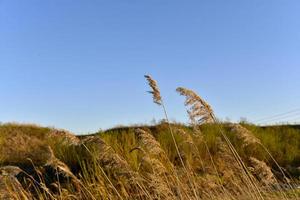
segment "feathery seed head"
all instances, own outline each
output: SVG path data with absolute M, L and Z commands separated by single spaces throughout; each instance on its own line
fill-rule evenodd
M 253 133 L 244 127 L 238 124 L 231 124 L 230 127 L 232 132 L 236 134 L 237 138 L 243 142 L 242 147 L 246 147 L 251 145 L 260 144 L 261 144 L 261 142 L 258 138 L 253 135 Z
M 186 104 L 184 105 L 189 107 L 188 112 L 188 114 L 193 124 L 194 122 L 200 123 L 198 124 L 213 122 L 214 120 L 212 116 L 213 112 L 213 111 L 208 103 L 205 101 L 198 95 L 193 91 L 182 87 L 178 87 L 176 90 L 179 94 L 186 97 L 185 103 Z
M 145 75 L 144 77 L 147 79 L 148 83 L 152 90 L 153 91 L 147 91 L 153 95 L 153 99 L 154 103 L 158 104 L 159 105 L 163 104 L 162 103 L 162 99 L 161 97 L 159 88 L 156 81 L 153 79 L 152 78 L 150 75 Z

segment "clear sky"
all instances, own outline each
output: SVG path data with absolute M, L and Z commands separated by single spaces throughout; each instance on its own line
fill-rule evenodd
M 152 103 L 151 96 L 146 93 L 148 87 L 143 77 L 144 74 L 151 74 L 158 82 L 171 118 L 183 122 L 187 120 L 182 98 L 175 93 L 176 87 L 183 86 L 195 90 L 211 104 L 217 116 L 234 120 L 244 117 L 251 121 L 300 108 L 300 0 L 251 0 L 247 1 L 235 0 L 199 0 L 195 1 L 157 0 L 140 1 L 136 0 L 89 0 L 51 0 L 45 1 L 35 0 L 0 0 L 0 122 L 27 122 L 67 129 L 77 133 L 85 133 L 107 128 L 120 124 L 144 123 L 160 119 L 164 116 L 159 107 Z M 288 121 L 300 121 L 299 112 L 289 117 Z

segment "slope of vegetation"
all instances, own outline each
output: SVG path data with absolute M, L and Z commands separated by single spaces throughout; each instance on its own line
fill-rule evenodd
M 245 123 L 239 124 L 251 132 L 270 152 L 282 168 L 289 169 L 300 167 L 300 129 L 296 126 L 284 125 L 261 127 Z M 129 150 L 135 146 L 134 131 L 137 127 L 126 127 L 122 128 L 118 128 L 96 133 L 109 144 L 119 153 L 126 157 L 125 152 L 129 152 Z M 251 148 L 245 148 L 243 141 L 238 137 L 236 132 L 230 130 L 230 124 L 223 124 L 222 128 L 228 136 L 236 149 L 245 161 L 249 157 L 253 156 L 263 161 L 276 170 L 276 166 L 266 151 L 258 145 L 251 146 Z M 168 154 L 170 158 L 175 158 L 176 154 L 167 125 L 168 124 L 162 123 L 154 126 L 140 127 L 150 131 L 160 143 L 164 149 Z M 221 137 L 218 125 L 211 124 L 201 125 L 200 128 L 201 132 L 209 147 L 210 151 L 213 155 L 217 150 L 216 138 Z M 173 127 L 178 130 L 182 130 L 191 135 L 193 135 L 193 129 L 192 127 L 179 124 L 172 124 Z M 198 148 L 199 150 L 199 154 L 203 156 L 206 154 L 206 150 L 203 145 L 199 144 Z M 176 140 L 180 146 L 184 141 L 181 135 L 176 134 Z M 292 175 L 298 178 L 296 174 Z M 125 145 L 123 141 L 127 141 Z
M 300 199 L 298 188 L 300 147 L 299 142 L 300 136 L 299 129 L 287 126 L 267 127 L 259 127 L 248 124 L 219 123 L 210 105 L 193 91 L 179 86 L 176 91 L 185 98 L 185 104 L 192 125 L 174 124 L 169 123 L 167 111 L 157 83 L 150 75 L 145 76 L 151 90 L 153 102 L 162 108 L 165 118 L 162 123 L 152 126 L 130 127 L 117 128 L 99 132 L 92 135 L 76 136 L 66 131 L 40 127 L 32 125 L 4 124 L 0 126 L 0 199 L 140 199 L 165 199 L 169 200 L 178 199 L 220 199 L 225 200 L 238 199 L 294 199 Z
M 296 189 L 299 176 L 300 130 L 296 128 L 286 126 L 266 127 L 259 127 L 248 124 L 207 124 L 199 126 L 196 133 L 193 127 L 180 124 L 171 124 L 180 155 L 176 153 L 174 142 L 170 134 L 168 123 L 163 122 L 157 125 L 149 126 L 116 128 L 98 132 L 90 136 L 76 136 L 66 131 L 32 125 L 6 124 L 0 125 L 0 199 L 165 199 L 298 199 L 299 195 Z M 247 169 L 248 176 L 235 158 L 227 144 L 222 137 L 220 131 L 226 134 L 241 158 Z M 277 165 L 264 148 L 268 149 L 276 160 Z M 284 169 L 282 174 L 278 164 Z

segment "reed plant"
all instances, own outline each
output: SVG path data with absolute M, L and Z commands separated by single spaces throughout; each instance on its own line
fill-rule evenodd
M 154 125 L 137 125 L 130 127 L 118 127 L 104 131 L 100 131 L 92 135 L 76 136 L 66 131 L 40 127 L 35 125 L 5 124 L 0 125 L 0 198 L 23 200 L 31 199 L 42 200 L 54 199 L 67 200 L 72 199 L 103 200 L 110 199 L 171 200 L 175 199 L 182 200 L 241 200 L 263 199 L 268 200 L 300 200 L 297 188 L 297 178 L 300 174 L 296 169 L 300 164 L 300 130 L 290 127 L 259 127 L 246 123 L 239 124 L 221 123 L 216 117 L 210 104 L 193 91 L 182 87 L 177 88 L 177 92 L 186 98 L 185 103 L 190 121 L 188 125 L 170 122 L 166 107 L 157 83 L 149 74 L 145 76 L 151 91 L 153 102 L 162 108 L 164 118 L 161 122 Z M 7 169 L 15 169 L 14 173 Z

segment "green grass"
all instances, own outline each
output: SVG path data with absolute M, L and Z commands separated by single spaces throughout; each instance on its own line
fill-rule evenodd
M 252 132 L 256 137 L 260 139 L 263 145 L 268 149 L 279 164 L 281 166 L 287 169 L 299 167 L 300 165 L 300 129 L 296 127 L 281 125 L 283 126 L 260 127 L 249 124 L 241 124 L 246 128 Z M 128 128 L 124 128 L 108 130 L 103 132 L 98 132 L 99 136 L 105 140 L 109 144 L 121 155 L 129 161 L 133 166 L 137 166 L 136 157 L 134 154 L 127 153 L 136 146 L 136 139 L 134 135 L 134 127 Z M 244 148 L 242 144 L 233 133 L 229 131 L 225 124 L 221 126 L 226 135 L 228 136 L 241 157 L 245 160 L 251 156 L 255 157 L 268 163 L 272 168 L 276 169 L 276 166 L 273 161 L 264 149 L 257 145 Z M 145 128 L 151 131 L 164 150 L 172 162 L 175 162 L 177 155 L 167 125 L 163 123 L 156 126 L 149 126 Z M 216 154 L 218 147 L 216 143 L 216 138 L 221 136 L 219 129 L 219 125 L 208 124 L 200 127 L 201 132 L 207 144 L 212 155 Z M 193 128 L 179 124 L 174 124 L 174 129 L 181 129 L 190 134 L 193 134 Z M 199 150 L 200 156 L 204 157 L 207 156 L 207 151 L 203 143 L 199 142 L 197 144 Z M 183 142 L 183 138 L 175 132 L 175 137 L 179 146 L 181 146 Z M 297 176 L 298 172 L 291 169 L 290 174 Z M 191 152 L 186 152 L 187 156 Z M 195 142 L 198 139 L 194 138 Z
M 120 196 L 125 199 L 131 199 L 126 196 L 129 191 L 133 192 L 129 186 L 127 180 L 123 178 L 116 178 L 116 172 L 110 170 L 105 166 L 96 162 L 96 158 L 100 152 L 95 151 L 91 151 L 92 156 L 84 149 L 79 149 L 75 146 L 67 142 L 64 137 L 51 137 L 51 132 L 55 129 L 31 125 L 9 124 L 0 124 L 0 166 L 9 162 L 17 164 L 26 161 L 25 156 L 40 156 L 44 146 L 50 146 L 56 157 L 68 165 L 71 170 L 81 179 L 84 190 L 85 199 L 116 199 Z M 246 198 L 251 199 L 251 192 L 239 179 L 240 174 L 233 174 L 233 178 L 238 178 L 234 181 L 242 188 L 235 188 L 234 184 L 228 184 L 227 171 L 233 170 L 233 163 L 227 163 L 226 159 L 220 155 L 219 148 L 217 141 L 222 137 L 220 130 L 229 138 L 234 147 L 247 166 L 251 156 L 264 161 L 270 166 L 274 172 L 278 171 L 277 167 L 274 162 L 263 148 L 259 145 L 255 145 L 243 147 L 243 142 L 240 141 L 234 133 L 230 131 L 228 124 L 207 124 L 199 126 L 200 132 L 195 132 L 192 127 L 181 124 L 172 124 L 171 126 L 174 131 L 175 140 L 186 165 L 191 168 L 192 181 L 196 184 L 198 191 L 204 190 L 214 192 L 211 194 L 204 193 L 208 199 L 231 199 L 219 189 L 213 189 L 209 190 L 208 186 L 221 183 L 228 191 L 233 190 L 235 195 L 239 194 Z M 176 151 L 167 123 L 162 123 L 149 126 L 120 127 L 98 132 L 93 134 L 103 139 L 113 150 L 118 155 L 128 163 L 130 170 L 137 173 L 140 178 L 147 180 L 139 183 L 145 189 L 139 189 L 139 192 L 148 198 L 145 199 L 151 199 L 151 191 L 149 186 L 152 175 L 148 175 L 148 171 L 140 171 L 139 168 L 144 160 L 140 151 L 130 151 L 139 145 L 137 137 L 135 133 L 136 128 L 142 128 L 152 134 L 166 155 L 169 161 L 174 165 L 175 173 L 169 168 L 167 168 L 170 178 L 156 176 L 156 184 L 163 183 L 166 187 L 176 186 L 178 191 L 181 191 L 183 199 L 189 198 L 194 199 L 193 194 L 185 194 L 184 192 L 191 183 L 187 181 L 187 176 L 183 170 Z M 241 125 L 252 132 L 272 154 L 281 167 L 285 168 L 287 173 L 291 175 L 295 181 L 299 180 L 300 171 L 296 168 L 300 166 L 300 128 L 289 126 L 260 127 L 253 125 L 244 123 Z M 269 193 L 263 192 L 267 197 L 266 199 L 281 199 L 282 191 Z M 69 199 L 65 196 L 73 195 L 75 189 L 71 189 L 69 193 L 52 195 L 59 199 Z M 201 170 L 199 161 L 195 159 L 195 155 L 201 158 L 201 161 L 210 173 Z M 195 146 L 191 146 L 187 141 L 186 136 L 182 135 L 179 130 L 183 130 L 192 140 Z M 218 183 L 218 175 L 214 172 L 210 157 L 215 163 L 220 177 Z M 41 200 L 46 198 L 47 194 L 42 194 L 42 191 L 37 190 Z M 14 150 L 13 153 L 19 152 L 23 152 L 21 158 L 19 154 L 14 157 L 10 151 Z M 293 199 L 294 192 L 288 191 L 285 195 L 289 196 Z M 15 142 L 13 148 L 9 148 L 9 142 Z M 144 165 L 145 169 L 152 166 Z M 27 152 L 37 152 L 37 154 L 32 154 Z M 161 163 L 165 166 L 169 165 L 166 163 Z M 237 196 L 233 199 L 240 199 Z M 79 138 L 84 138 L 87 136 L 82 136 Z M 181 181 L 178 183 L 177 177 Z M 95 157 L 95 159 L 88 159 Z
M 254 135 L 262 141 L 262 142 L 276 159 L 278 163 L 282 166 L 287 167 L 287 166 L 298 167 L 300 166 L 300 130 L 298 127 L 286 126 L 277 126 L 263 127 L 259 127 L 252 125 L 245 125 L 247 129 L 251 130 Z M 264 152 L 260 152 L 259 156 L 265 159 L 270 165 L 272 162 Z

